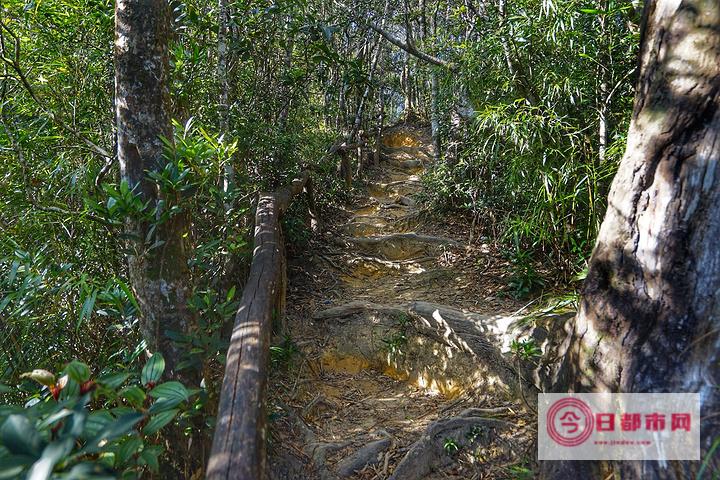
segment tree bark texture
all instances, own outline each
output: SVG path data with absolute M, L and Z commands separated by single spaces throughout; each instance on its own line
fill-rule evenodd
M 177 203 L 178 198 L 163 198 L 155 182 L 148 178 L 148 172 L 162 171 L 167 163 L 161 136 L 172 141 L 173 133 L 169 111 L 168 74 L 169 70 L 168 44 L 171 20 L 168 3 L 163 0 L 118 0 L 116 4 L 115 54 L 115 94 L 118 152 L 122 180 L 128 183 L 155 214 L 156 219 L 160 216 L 163 203 L 167 206 Z M 181 348 L 169 338 L 168 332 L 187 333 L 194 324 L 194 316 L 186 304 L 191 291 L 187 255 L 186 234 L 189 228 L 187 214 L 179 213 L 162 222 L 149 221 L 143 216 L 127 220 L 127 230 L 130 235 L 129 272 L 131 282 L 141 310 L 140 329 L 150 351 L 161 351 L 166 360 L 166 376 L 177 377 L 177 364 L 181 357 Z
M 717 387 L 719 379 L 720 321 L 720 162 L 720 4 L 715 0 L 650 0 L 646 5 L 641 44 L 640 71 L 627 149 L 611 189 L 608 208 L 591 260 L 573 333 L 566 339 L 565 376 L 555 390 L 638 392 L 699 392 L 702 404 L 701 438 L 704 453 L 718 436 L 720 398 Z M 544 462 L 544 478 L 598 478 L 602 469 L 618 471 L 623 478 L 694 478 L 701 462 L 623 462 L 612 465 L 582 462 Z

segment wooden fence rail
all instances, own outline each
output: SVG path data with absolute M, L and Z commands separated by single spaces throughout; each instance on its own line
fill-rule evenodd
M 280 219 L 290 205 L 294 197 L 305 191 L 308 195 L 311 220 L 317 222 L 314 204 L 310 172 L 306 170 L 288 186 L 273 193 L 260 193 L 256 214 L 253 258 L 247 283 L 244 289 L 231 338 L 220 397 L 216 426 L 206 479 L 215 480 L 226 479 L 257 480 L 266 478 L 266 394 L 273 313 L 284 311 L 286 274 L 284 248 Z

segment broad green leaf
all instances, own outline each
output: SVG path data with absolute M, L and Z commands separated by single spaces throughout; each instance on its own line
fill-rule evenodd
M 109 389 L 114 390 L 121 386 L 130 376 L 128 373 L 114 373 L 105 375 L 97 379 L 97 381 L 100 385 Z
M 149 414 L 155 414 L 169 410 L 173 409 L 179 405 L 183 401 L 177 398 L 171 399 L 165 398 L 161 398 L 154 402 L 151 406 L 149 410 Z
M 152 416 L 150 420 L 143 430 L 143 434 L 147 435 L 151 435 L 155 433 L 172 421 L 175 416 L 179 413 L 179 409 L 174 409 L 168 411 L 162 412 Z
M 91 438 L 97 435 L 112 422 L 116 419 L 108 412 L 104 410 L 101 410 L 90 414 L 86 420 L 84 433 L 83 437 L 87 438 Z
M 162 452 L 162 448 L 158 446 L 149 446 L 144 449 L 140 456 L 141 462 L 147 465 L 151 472 L 156 473 L 159 471 L 159 466 L 158 457 Z
M 135 407 L 142 407 L 146 397 L 145 393 L 140 387 L 136 386 L 130 386 L 123 389 L 120 393 L 121 397 L 125 399 L 129 403 Z
M 141 376 L 142 385 L 147 385 L 151 383 L 157 383 L 161 377 L 165 367 L 165 363 L 164 358 L 160 352 L 155 352 L 142 369 Z
M 228 292 L 226 298 L 226 302 L 230 302 L 234 297 L 235 296 L 236 288 L 234 285 Z
M 100 451 L 103 446 L 117 438 L 130 432 L 136 424 L 146 417 L 141 413 L 134 412 L 118 418 L 112 422 L 88 442 L 83 450 L 84 453 L 95 453 Z
M 116 457 L 116 466 L 121 466 L 133 455 L 143 446 L 143 440 L 137 436 L 132 436 L 123 442 L 120 446 L 117 452 Z
M 38 456 L 42 447 L 42 442 L 39 433 L 29 419 L 22 415 L 14 414 L 8 417 L 0 429 L 0 443 L 13 454 L 20 455 Z
M 21 472 L 33 464 L 36 459 L 35 457 L 24 455 L 9 455 L 0 458 L 0 480 L 8 480 L 22 478 Z
M 75 360 L 74 360 L 65 367 L 65 373 L 72 379 L 81 384 L 89 380 L 90 376 L 90 371 L 89 367 L 85 364 Z
M 179 399 L 180 401 L 184 401 L 188 399 L 189 395 L 186 387 L 179 382 L 175 381 L 169 381 L 161 384 L 157 386 L 149 393 L 151 397 L 156 398 Z

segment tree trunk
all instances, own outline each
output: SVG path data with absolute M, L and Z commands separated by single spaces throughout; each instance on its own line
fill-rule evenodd
M 227 0 L 218 0 L 218 59 L 217 70 L 219 85 L 219 103 L 218 107 L 219 123 L 219 131 L 224 140 L 227 140 L 226 136 L 229 135 L 229 91 L 228 68 L 228 45 L 230 13 Z M 223 186 L 223 191 L 226 195 L 231 190 L 234 183 L 235 171 L 232 163 L 229 161 L 224 165 Z M 226 202 L 225 207 L 227 211 L 232 206 Z
M 612 59 L 610 46 L 612 42 L 606 16 L 604 15 L 598 15 L 598 26 L 601 32 L 598 59 L 598 71 L 599 87 L 597 96 L 599 101 L 598 108 L 598 159 L 600 163 L 604 163 L 607 158 L 607 151 L 609 143 L 609 132 L 608 119 L 611 109 L 610 85 L 612 70 Z M 599 2 L 598 8 L 604 11 L 608 10 L 608 3 L 604 0 Z
M 378 95 L 378 111 L 379 109 L 375 141 L 374 159 L 374 165 L 376 168 L 380 166 L 382 147 L 382 133 L 384 128 L 385 118 L 385 104 L 384 86 L 380 84 Z
M 720 250 L 717 243 L 720 236 L 720 70 L 720 4 L 715 0 L 651 0 L 646 4 L 636 99 L 626 152 L 612 186 L 608 210 L 592 256 L 572 337 L 568 338 L 564 367 L 570 382 L 558 383 L 554 391 L 567 390 L 633 392 L 700 392 L 702 401 L 702 446 L 705 453 L 718 435 L 720 399 L 717 388 L 720 370 Z M 611 464 L 580 462 L 543 462 L 544 478 L 605 478 L 608 469 L 619 472 L 622 478 L 694 478 L 701 462 L 618 462 Z
M 433 71 L 431 75 L 431 131 L 433 147 L 433 156 L 435 162 L 439 162 L 441 155 L 441 150 L 440 123 L 439 100 L 439 80 L 437 72 Z
M 195 323 L 193 314 L 187 306 L 187 300 L 191 292 L 190 276 L 187 261 L 186 235 L 189 229 L 187 213 L 177 214 L 164 221 L 159 221 L 162 209 L 177 204 L 180 195 L 160 193 L 157 184 L 148 178 L 147 172 L 158 172 L 164 169 L 166 162 L 161 136 L 172 141 L 173 135 L 169 112 L 168 75 L 168 42 L 171 18 L 168 4 L 163 0 L 118 0 L 116 4 L 115 57 L 117 146 L 122 180 L 127 182 L 149 206 L 144 215 L 138 215 L 127 221 L 128 234 L 132 238 L 128 256 L 130 280 L 141 309 L 140 328 L 149 350 L 162 352 L 166 360 L 166 376 L 190 381 L 192 374 L 179 374 L 177 367 L 182 355 L 182 348 L 170 339 L 169 332 L 188 333 Z

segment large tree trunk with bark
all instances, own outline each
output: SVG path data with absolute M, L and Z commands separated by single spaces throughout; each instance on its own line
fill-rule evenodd
M 626 152 L 610 191 L 607 211 L 591 261 L 573 334 L 567 340 L 565 383 L 558 383 L 556 390 L 639 392 L 700 392 L 702 401 L 701 445 L 706 453 L 718 434 L 720 398 L 718 394 L 720 338 L 720 178 L 720 4 L 715 0 L 650 0 L 646 5 L 636 99 Z M 624 462 L 620 463 L 546 462 L 543 467 L 545 478 L 606 478 L 608 470 L 619 472 L 622 478 L 694 478 L 701 462 Z
M 148 206 L 144 213 L 127 220 L 127 232 L 131 238 L 129 249 L 129 270 L 132 286 L 141 309 L 141 330 L 149 351 L 162 353 L 166 360 L 166 376 L 183 378 L 187 382 L 195 376 L 189 373 L 181 374 L 176 370 L 182 354 L 181 348 L 170 339 L 169 333 L 187 334 L 194 324 L 194 316 L 186 304 L 191 291 L 186 240 L 190 224 L 186 213 L 178 213 L 162 219 L 163 211 L 178 203 L 179 195 L 160 192 L 157 184 L 148 178 L 148 172 L 162 172 L 167 162 L 161 136 L 172 141 L 173 133 L 169 111 L 168 76 L 168 42 L 171 21 L 168 3 L 164 0 L 118 0 L 116 6 L 115 58 L 116 112 L 118 151 L 122 180 L 128 183 Z

